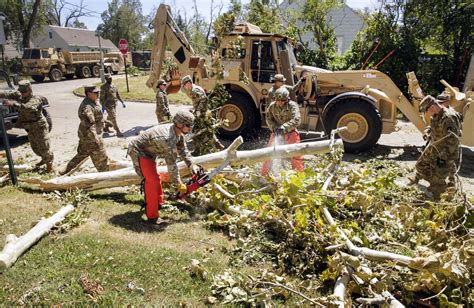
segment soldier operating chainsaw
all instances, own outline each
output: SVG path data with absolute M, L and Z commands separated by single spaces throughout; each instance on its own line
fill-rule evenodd
M 267 110 L 267 115 L 266 119 L 268 127 L 272 132 L 268 145 L 269 146 L 274 145 L 275 139 L 280 138 L 284 142 L 288 144 L 300 143 L 300 137 L 297 128 L 301 120 L 299 108 L 296 102 L 289 100 L 289 91 L 283 87 L 276 90 L 275 95 L 275 101 L 270 104 Z M 291 159 L 292 168 L 298 171 L 303 171 L 304 167 L 302 157 L 298 156 Z M 272 164 L 272 159 L 264 162 L 261 173 L 264 176 L 268 175 Z
M 200 172 L 200 167 L 193 164 L 184 139 L 184 135 L 191 132 L 193 127 L 195 118 L 189 111 L 178 111 L 174 117 L 172 124 L 166 124 L 158 125 L 143 132 L 128 145 L 128 154 L 131 158 L 136 172 L 144 181 L 144 188 L 146 208 L 146 215 L 149 222 L 159 224 L 166 222 L 159 217 L 159 210 L 164 201 L 164 196 L 160 176 L 157 172 L 155 159 L 159 158 L 163 158 L 167 166 L 171 182 L 175 186 L 175 190 L 184 196 L 188 191 L 188 187 L 181 180 L 176 160 L 179 156 L 193 172 L 193 174 Z

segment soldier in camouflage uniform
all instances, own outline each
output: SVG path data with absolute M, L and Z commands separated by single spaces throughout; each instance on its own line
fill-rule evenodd
M 271 103 L 275 100 L 276 89 L 277 90 L 282 87 L 286 88 L 290 94 L 291 96 L 301 85 L 302 83 L 306 81 L 306 77 L 303 76 L 296 84 L 292 86 L 284 84 L 286 80 L 286 78 L 281 74 L 276 74 L 274 77 L 274 85 L 269 89 L 268 94 L 268 98 Z
M 171 118 L 171 114 L 169 108 L 167 94 L 166 92 L 167 84 L 163 79 L 160 79 L 157 84 L 158 90 L 157 88 L 156 99 L 156 110 L 155 112 L 159 123 L 169 122 Z
M 214 120 L 211 113 L 208 109 L 208 99 L 206 94 L 200 86 L 194 85 L 191 78 L 189 75 L 182 78 L 181 83 L 182 89 L 192 101 L 193 105 L 193 113 L 196 119 L 194 131 L 199 133 L 193 140 L 193 144 L 194 148 L 193 155 L 198 156 L 214 152 L 216 149 L 221 151 L 224 147 L 217 138 L 214 132 L 216 128 L 213 128 Z
M 176 185 L 176 190 L 182 193 L 186 193 L 187 189 L 186 185 L 181 181 L 176 160 L 179 156 L 193 172 L 197 172 L 198 167 L 193 165 L 183 135 L 191 132 L 194 122 L 194 116 L 188 111 L 178 111 L 173 119 L 173 124 L 162 124 L 151 128 L 143 132 L 129 144 L 128 151 L 133 163 L 136 173 L 141 177 L 144 182 L 144 188 L 146 207 L 146 216 L 150 222 L 159 224 L 163 222 L 159 217 L 159 210 L 164 201 L 163 191 L 160 176 L 157 172 L 155 159 L 159 158 L 163 158 L 167 166 L 170 177 L 172 183 Z
M 77 149 L 77 153 L 71 160 L 60 174 L 62 175 L 67 173 L 73 169 L 85 159 L 90 156 L 94 165 L 99 172 L 109 171 L 108 162 L 108 157 L 104 147 L 102 136 L 102 132 L 104 125 L 104 121 L 100 103 L 97 100 L 99 95 L 99 91 L 94 85 L 84 87 L 86 97 L 81 103 L 78 110 L 78 115 L 80 119 L 80 124 L 78 130 L 79 144 Z
M 107 112 L 107 121 L 105 121 L 104 133 L 110 133 L 109 127 L 113 126 L 116 133 L 117 137 L 124 137 L 118 126 L 117 121 L 116 109 L 118 99 L 122 104 L 123 108 L 127 107 L 126 106 L 120 95 L 116 86 L 112 82 L 112 78 L 110 74 L 105 74 L 106 83 L 102 84 L 100 91 L 100 102 Z
M 432 115 L 430 126 L 428 139 L 429 141 L 428 145 L 419 158 L 415 166 L 416 170 L 416 175 L 410 179 L 410 182 L 417 183 L 421 179 L 427 180 L 430 184 L 429 190 L 431 191 L 434 199 L 439 199 L 440 194 L 444 192 L 447 188 L 446 178 L 451 177 L 453 182 L 449 184 L 455 186 L 455 176 L 457 172 L 456 162 L 458 161 L 460 153 L 460 148 L 461 126 L 460 118 L 452 108 L 446 108 L 441 105 L 439 101 L 428 95 L 420 102 L 420 111 L 424 113 L 427 111 Z
M 268 106 L 266 113 L 266 121 L 269 128 L 272 132 L 268 145 L 273 147 L 274 139 L 279 136 L 282 136 L 287 144 L 300 143 L 300 136 L 297 128 L 300 124 L 301 120 L 298 104 L 296 102 L 289 100 L 289 92 L 285 87 L 278 89 L 275 93 L 275 101 Z M 304 171 L 303 158 L 300 156 L 291 158 L 291 162 L 293 169 L 300 171 Z M 264 176 L 268 175 L 272 164 L 272 159 L 264 162 L 261 173 Z
M 3 103 L 6 106 L 13 106 L 18 109 L 19 115 L 17 126 L 26 129 L 28 133 L 28 138 L 31 147 L 34 153 L 41 157 L 41 161 L 36 164 L 36 168 L 46 163 L 47 172 L 53 172 L 53 154 L 50 149 L 50 139 L 47 121 L 42 112 L 42 98 L 37 96 L 32 95 L 32 89 L 29 81 L 23 80 L 19 84 L 18 91 L 0 91 L 0 98 L 15 100 L 15 102 L 6 99 Z

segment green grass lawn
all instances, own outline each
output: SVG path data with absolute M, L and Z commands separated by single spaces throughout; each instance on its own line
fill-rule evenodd
M 127 92 L 126 82 L 126 78 L 113 79 L 113 83 L 118 87 L 121 97 L 126 101 L 148 101 L 154 103 L 156 94 L 154 91 L 146 86 L 146 82 L 148 78 L 147 74 L 146 76 L 128 76 L 129 88 L 129 92 Z M 182 92 L 180 91 L 175 94 L 171 94 L 168 96 L 170 103 L 181 104 L 190 104 L 191 100 Z M 82 86 L 73 91 L 77 94 L 82 95 L 84 94 Z M 100 86 L 100 82 L 96 85 Z
M 142 222 L 143 216 L 139 205 L 143 199 L 138 194 L 106 193 L 95 193 L 86 208 L 89 214 L 87 220 L 77 227 L 65 233 L 53 234 L 46 236 L 19 258 L 15 264 L 0 275 L 0 302 L 7 306 L 20 305 L 71 305 L 96 303 L 102 306 L 125 306 L 129 304 L 137 305 L 146 303 L 153 304 L 205 306 L 204 301 L 211 294 L 212 277 L 232 267 L 226 252 L 233 244 L 221 233 L 207 231 L 204 227 L 200 215 L 194 215 L 192 208 L 177 210 L 165 209 L 160 212 L 162 217 L 170 219 L 172 223 L 167 228 L 159 230 Z M 28 231 L 37 219 L 57 211 L 62 205 L 59 200 L 50 200 L 41 194 L 25 192 L 17 188 L 5 187 L 0 189 L 1 198 L 0 203 L 0 241 L 4 241 L 7 234 L 13 233 L 18 236 Z M 78 280 L 84 273 L 90 281 L 97 281 L 103 288 L 103 293 L 94 297 L 86 295 Z M 207 274 L 205 279 L 193 277 L 187 269 L 191 264 L 193 258 L 199 260 Z M 238 272 L 252 274 L 256 272 L 256 267 L 234 268 Z M 138 288 L 143 288 L 144 293 L 126 286 L 132 284 Z

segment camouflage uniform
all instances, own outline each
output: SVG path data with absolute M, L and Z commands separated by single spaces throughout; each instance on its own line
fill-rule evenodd
M 193 103 L 193 113 L 196 118 L 195 124 L 193 130 L 195 132 L 205 131 L 193 138 L 193 145 L 194 147 L 193 156 L 198 156 L 211 153 L 218 149 L 223 149 L 224 147 L 219 141 L 215 134 L 213 129 L 214 121 L 212 114 L 208 109 L 207 102 L 208 99 L 206 94 L 201 86 L 193 85 L 191 90 L 183 90 Z
M 156 95 L 156 110 L 155 112 L 159 123 L 168 122 L 171 118 L 171 114 L 169 108 L 167 95 L 166 91 L 159 89 L 158 88 Z
M 177 136 L 174 130 L 174 124 L 170 123 L 171 124 L 163 124 L 150 128 L 143 132 L 128 145 L 128 154 L 131 158 L 136 172 L 142 179 L 143 177 L 139 163 L 139 157 L 144 156 L 155 161 L 158 158 L 163 158 L 167 166 L 171 181 L 173 183 L 177 184 L 181 182 L 178 167 L 176 163 L 178 156 L 183 160 L 184 160 L 187 166 L 191 166 L 191 156 L 188 151 L 186 144 L 182 136 Z
M 268 145 L 269 146 L 273 146 L 276 131 L 281 129 L 284 134 L 284 139 L 287 144 L 300 143 L 300 137 L 297 128 L 301 121 L 300 111 L 297 103 L 293 101 L 289 100 L 281 108 L 274 100 L 268 107 L 266 113 L 266 121 L 269 128 L 272 132 Z M 296 156 L 291 159 L 292 166 L 296 171 L 304 171 L 303 158 L 300 156 Z M 272 163 L 272 159 L 264 162 L 261 173 L 264 177 L 269 173 Z M 282 92 L 286 92 L 286 97 L 288 97 L 289 93 L 283 89 L 279 89 L 276 93 L 278 96 Z
M 102 136 L 102 132 L 104 125 L 104 121 L 101 106 L 98 102 L 94 101 L 87 97 L 81 102 L 78 111 L 78 115 L 80 119 L 80 124 L 78 130 L 79 143 L 76 154 L 67 165 L 66 169 L 60 173 L 64 174 L 67 173 L 74 168 L 85 159 L 90 156 L 94 165 L 99 172 L 108 171 L 108 157 L 104 147 Z
M 29 143 L 32 149 L 35 154 L 41 157 L 41 161 L 35 165 L 39 166 L 43 164 L 48 164 L 48 169 L 52 168 L 52 164 L 54 157 L 52 152 L 50 149 L 50 139 L 47 121 L 42 113 L 42 101 L 41 97 L 32 95 L 28 97 L 22 98 L 20 91 L 0 91 L 0 98 L 15 100 L 13 106 L 17 108 L 19 115 L 17 126 L 27 130 Z
M 440 112 L 432 116 L 429 132 L 429 143 L 427 147 L 419 158 L 416 164 L 416 178 L 422 178 L 426 180 L 430 183 L 430 189 L 433 193 L 433 197 L 437 198 L 447 189 L 446 180 L 447 176 L 454 181 L 455 175 L 457 172 L 457 167 L 456 162 L 459 162 L 460 149 L 461 125 L 460 118 L 457 112 L 450 108 L 446 108 L 442 107 Z M 449 184 L 454 185 L 454 182 Z
M 105 122 L 105 127 L 104 131 L 107 132 L 109 131 L 109 127 L 113 127 L 117 134 L 117 136 L 123 136 L 118 126 L 117 121 L 116 109 L 118 100 L 122 101 L 119 93 L 117 88 L 114 84 L 106 82 L 106 83 L 102 84 L 100 90 L 100 103 L 104 106 L 107 113 L 107 119 Z

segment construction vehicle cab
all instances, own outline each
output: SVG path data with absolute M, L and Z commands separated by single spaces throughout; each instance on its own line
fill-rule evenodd
M 220 117 L 227 120 L 227 125 L 220 129 L 220 134 L 226 137 L 246 136 L 253 135 L 258 128 L 265 126 L 265 113 L 268 103 L 268 91 L 273 83 L 273 79 L 276 74 L 283 74 L 286 78 L 286 84 L 293 85 L 301 76 L 306 76 L 306 83 L 298 90 L 298 97 L 292 97 L 299 103 L 302 120 L 300 131 L 331 130 L 345 125 L 348 129 L 338 134 L 344 141 L 345 149 L 353 152 L 365 150 L 376 144 L 381 134 L 395 132 L 397 108 L 421 131 L 427 126 L 419 112 L 417 100 L 409 101 L 402 92 L 386 74 L 376 70 L 332 71 L 298 64 L 289 38 L 283 36 L 261 32 L 260 27 L 247 23 L 237 24 L 233 31 L 221 37 L 218 46 L 214 51 L 220 57 L 207 58 L 197 55 L 187 39 L 174 22 L 168 6 L 160 4 L 154 22 L 154 42 L 151 56 L 152 68 L 146 85 L 156 90 L 156 82 L 164 75 L 171 85 L 167 92 L 171 93 L 179 90 L 179 78 L 185 75 L 191 75 L 194 81 L 206 90 L 212 90 L 217 83 L 224 84 L 231 95 L 231 100 L 220 109 Z M 162 72 L 166 48 L 170 48 L 175 64 L 168 72 Z M 468 105 L 471 96 L 466 94 L 462 106 Z M 473 140 L 465 144 L 474 145 Z

